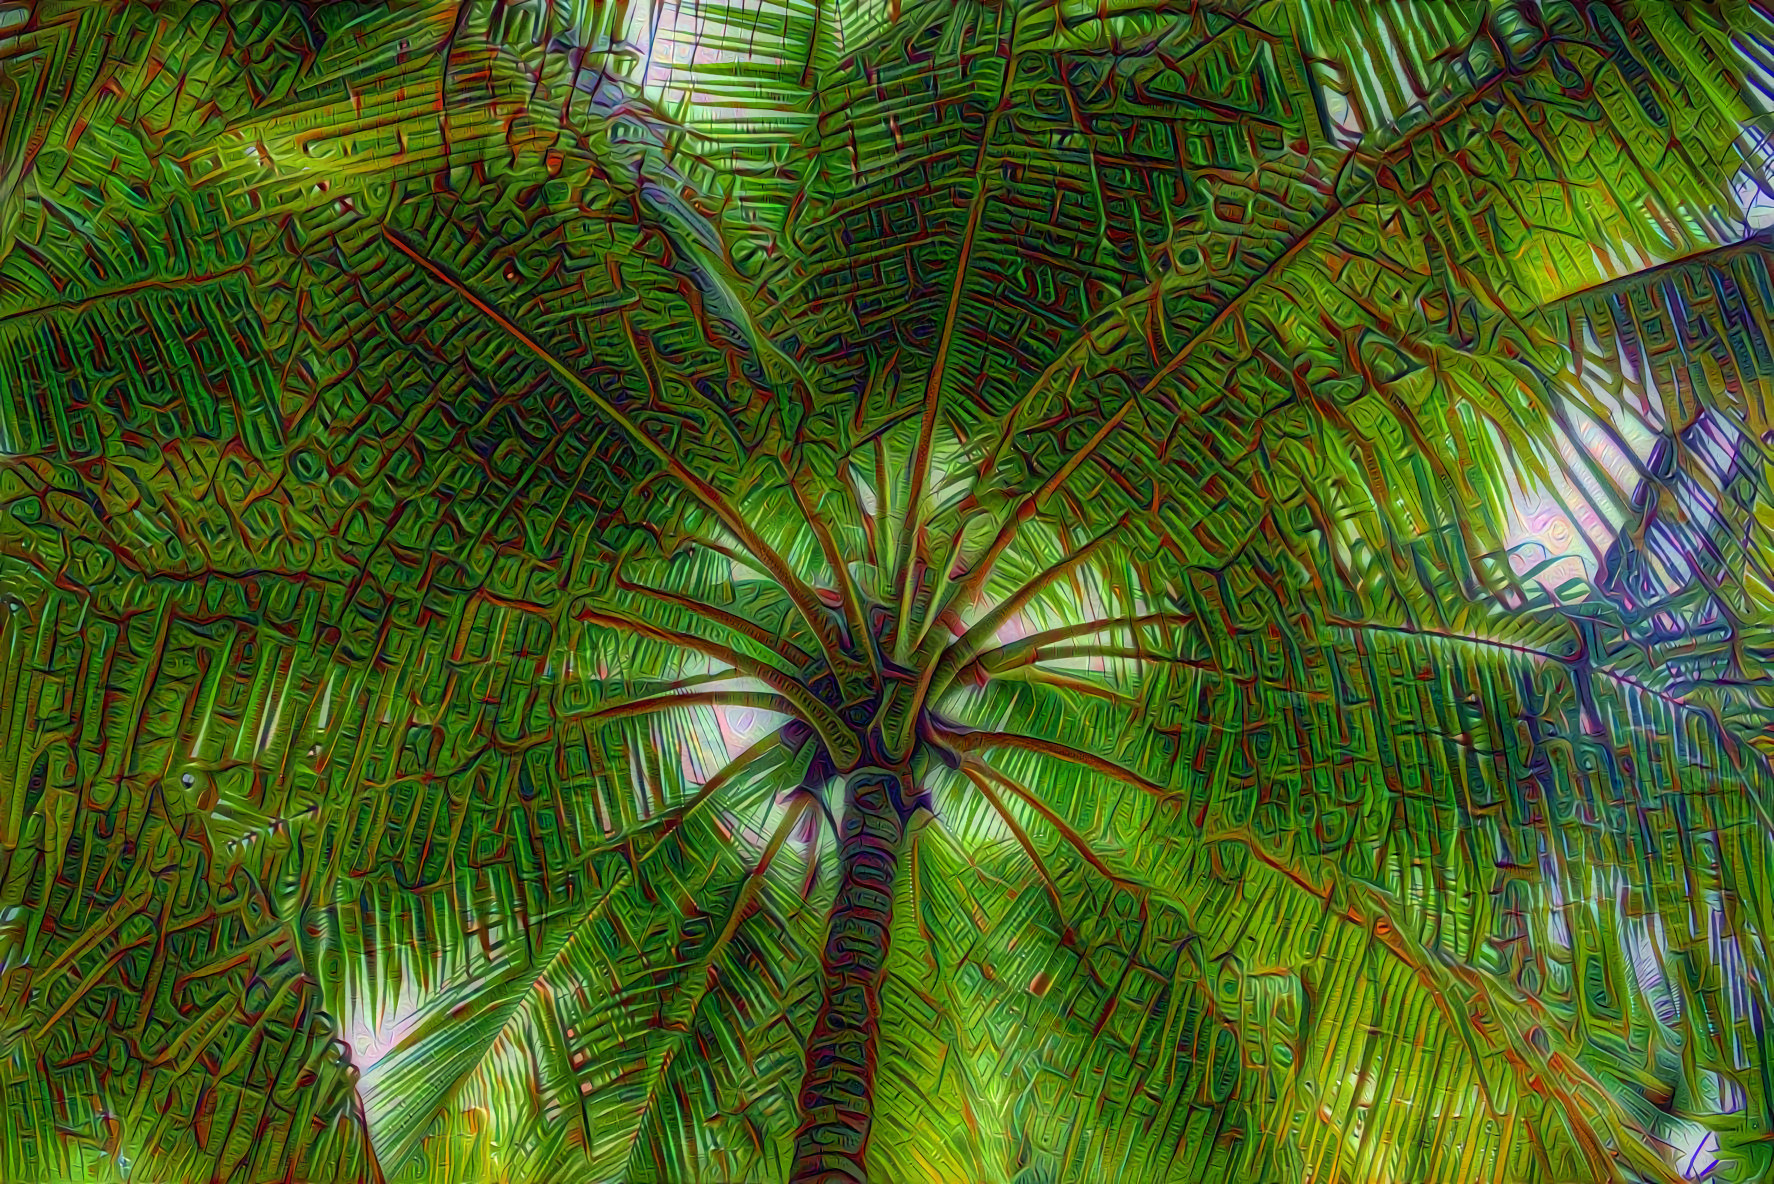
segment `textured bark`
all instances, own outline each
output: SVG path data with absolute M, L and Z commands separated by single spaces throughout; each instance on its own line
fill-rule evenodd
M 883 768 L 862 768 L 847 777 L 840 847 L 841 878 L 822 957 L 822 1004 L 808 1047 L 800 1100 L 803 1121 L 796 1138 L 790 1184 L 867 1184 L 866 1158 L 873 1110 L 880 989 L 888 955 L 894 894 L 904 827 L 902 805 L 909 797 L 908 775 Z

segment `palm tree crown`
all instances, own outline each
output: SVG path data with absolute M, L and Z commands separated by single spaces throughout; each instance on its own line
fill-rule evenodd
M 1770 18 L 1757 3 L 926 2 L 289 4 L 34 0 L 0 9 L 0 1141 L 0 1178 L 452 1181 L 1673 1180 L 1769 1173 L 1767 653 L 1766 386 L 1774 377 L 1767 239 L 1746 228 L 1764 181 Z

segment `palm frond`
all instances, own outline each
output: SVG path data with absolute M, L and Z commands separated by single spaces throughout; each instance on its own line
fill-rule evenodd
M 1766 235 L 1744 235 L 1765 182 L 1771 27 L 1760 4 L 972 2 L 212 4 L 0 2 L 0 1175 L 8 1179 L 785 1180 L 829 1169 L 881 1180 L 1620 1180 L 1766 1177 L 1770 791 L 1763 489 L 1770 317 Z

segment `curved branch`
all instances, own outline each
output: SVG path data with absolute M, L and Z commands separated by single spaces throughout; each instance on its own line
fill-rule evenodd
M 1639 1170 L 1665 1184 L 1681 1184 L 1682 1178 L 1623 1126 L 1621 1108 L 1609 1089 L 1563 1051 L 1541 1052 L 1525 1032 L 1507 1021 L 1512 1010 L 1535 1004 L 1518 998 L 1481 968 L 1427 948 L 1395 918 L 1386 892 L 1358 880 L 1338 878 L 1320 888 L 1291 863 L 1275 855 L 1241 827 L 1205 832 L 1207 841 L 1234 841 L 1260 863 L 1324 903 L 1328 914 L 1371 932 L 1389 954 L 1415 974 L 1427 989 L 1432 1002 L 1478 1064 L 1479 1054 L 1470 1033 L 1485 1030 L 1484 1016 L 1497 1018 L 1510 1051 L 1505 1058 L 1522 1091 L 1550 1097 L 1571 1124 L 1571 1131 L 1593 1171 L 1617 1179 L 1623 1178 L 1596 1131 L 1590 1114 L 1599 1119 Z M 1465 983 L 1484 1005 L 1476 1015 L 1452 988 L 1452 978 Z M 1335 905 L 1338 895 L 1355 897 L 1366 904 L 1365 910 L 1353 904 Z M 1593 1097 L 1582 1097 L 1566 1080 L 1590 1094 L 1598 1095 L 1604 1100 L 1599 1106 Z M 1536 1024 L 1550 1039 L 1557 1031 L 1548 1024 Z
M 1013 51 L 1023 10 L 1017 9 L 1002 44 L 1008 60 L 998 100 L 984 126 L 974 165 L 975 192 L 970 203 L 942 330 L 928 373 L 917 440 L 911 460 L 909 493 L 903 511 L 894 569 L 902 582 L 900 608 L 894 623 L 894 653 L 898 659 L 907 627 L 915 577 L 914 542 L 920 528 L 918 517 L 929 468 L 948 357 L 953 343 L 978 229 L 989 192 L 984 166 L 1000 120 L 1008 110 L 1016 81 L 1018 58 Z
M 966 571 L 951 571 L 950 578 L 964 577 L 929 615 L 921 628 L 917 641 L 921 646 L 931 626 L 944 615 L 978 594 L 1004 550 L 1012 543 L 1023 525 L 1037 513 L 1045 503 L 1121 424 L 1135 404 L 1130 399 L 1108 420 L 1039 487 L 1023 496 L 1007 515 L 995 537 L 982 556 Z M 954 545 L 959 548 L 959 532 Z
M 672 692 L 630 700 L 574 714 L 566 718 L 613 719 L 661 713 L 683 707 L 702 705 L 751 707 L 803 719 L 792 703 L 784 696 L 761 692 L 738 690 L 722 691 L 709 691 L 678 693 Z
M 682 462 L 675 453 L 657 441 L 638 424 L 588 384 L 575 371 L 508 318 L 472 292 L 464 282 L 428 258 L 386 225 L 382 227 L 383 236 L 397 249 L 452 290 L 551 368 L 560 378 L 612 420 L 634 443 L 650 454 L 728 529 L 784 590 L 830 656 L 840 653 L 835 636 L 813 590 L 753 528 L 744 514 L 719 491 Z
M 972 781 L 1013 835 L 1031 861 L 1052 901 L 1056 915 L 1062 925 L 1066 925 L 1066 913 L 1057 884 L 1028 834 L 1007 807 L 986 778 L 978 773 L 972 765 L 963 765 L 962 772 Z
M 1375 168 L 1357 190 L 1346 197 L 1335 198 L 1319 217 L 1300 231 L 1291 245 L 1253 277 L 1224 303 L 1209 321 L 1191 334 L 1166 363 L 1140 390 L 1138 398 L 1147 396 L 1185 364 L 1197 348 L 1228 321 L 1253 294 L 1296 258 L 1344 214 L 1376 187 L 1383 170 Z M 1488 94 L 1516 75 L 1511 71 L 1503 69 L 1433 118 L 1425 121 L 1386 147 L 1380 155 L 1382 162 L 1409 156 L 1419 139 L 1437 134 L 1456 116 L 1462 115 L 1483 101 Z
M 990 764 L 972 757 L 961 757 L 962 770 L 996 805 L 996 800 L 987 787 L 986 781 L 995 781 L 1034 809 L 1100 874 L 1112 883 L 1136 893 L 1146 891 L 1145 887 L 1114 872 L 1092 847 L 1086 838 L 1028 788 Z
M 1097 682 L 1070 674 L 1048 670 L 1029 664 L 993 676 L 996 681 L 1016 681 L 1068 691 L 1118 704 L 1138 712 L 1141 706 L 1138 699 Z
M 988 612 L 945 649 L 935 662 L 926 663 L 908 713 L 908 722 L 920 713 L 923 704 L 934 694 L 940 694 L 953 680 L 958 669 L 980 653 L 999 629 L 1043 589 L 1065 576 L 1100 550 L 1111 537 L 1127 525 L 1131 518 L 1124 514 L 1115 524 L 1064 559 L 1037 574 Z
M 1181 800 L 1184 795 L 1148 779 L 1124 766 L 1100 756 L 1056 741 L 1010 733 L 950 729 L 927 717 L 923 726 L 929 730 L 932 741 L 959 753 L 979 752 L 997 748 L 1006 748 L 1034 753 L 1084 767 L 1165 800 Z
M 682 829 L 681 824 L 708 804 L 716 792 L 747 772 L 762 759 L 781 750 L 776 736 L 769 734 L 733 758 L 678 807 L 649 821 L 645 830 L 662 825 L 669 827 L 657 843 L 627 863 L 603 893 L 589 902 L 538 966 L 534 961 L 507 968 L 499 979 L 522 987 L 499 1007 L 506 1009 L 502 1023 L 484 1042 L 478 1059 L 446 1086 L 438 1099 L 391 1156 L 382 1157 L 396 1174 L 426 1135 L 439 1112 L 447 1107 L 484 1063 L 488 1052 L 499 1044 L 529 1001 L 616 897 L 656 855 L 665 850 Z M 466 1018 L 458 1007 L 430 1017 L 433 1022 L 420 1024 L 386 1052 L 388 1057 L 415 1048 L 442 1029 L 455 1026 Z M 493 994 L 494 983 L 475 994 L 483 999 Z
M 662 1021 L 659 1026 L 670 1031 L 670 1042 L 653 1073 L 643 1102 L 638 1112 L 628 1158 L 630 1164 L 640 1148 L 643 1131 L 653 1112 L 660 1090 L 686 1039 L 694 1029 L 697 1016 L 713 984 L 716 960 L 729 944 L 745 919 L 758 885 L 767 873 L 775 858 L 811 804 L 811 795 L 799 792 L 789 806 L 756 865 L 746 876 L 721 932 L 683 980 L 689 987 L 688 1007 L 680 1008 L 681 1017 Z
M 788 486 L 803 517 L 812 531 L 833 574 L 852 646 L 860 648 L 866 654 L 871 674 L 879 676 L 879 664 L 860 597 L 828 523 L 811 502 L 794 474 L 788 474 Z
M 1447 986 L 1449 977 L 1460 977 L 1479 995 L 1490 1015 L 1507 1016 L 1506 1007 L 1521 1005 L 1509 995 L 1501 994 L 1482 969 L 1463 963 L 1451 968 L 1445 956 L 1431 957 L 1392 916 L 1376 889 L 1356 881 L 1338 880 L 1322 888 L 1241 829 L 1227 829 L 1203 833 L 1207 841 L 1234 841 L 1260 863 L 1325 903 L 1332 916 L 1371 931 L 1384 948 L 1424 982 L 1436 1007 L 1478 1064 L 1479 1053 L 1469 1040 L 1479 1021 Z M 1574 1059 L 1561 1052 L 1541 1054 L 1524 1034 L 1511 1028 L 1505 1033 L 1511 1050 L 1510 1064 L 1524 1091 L 1550 1096 L 1573 1122 L 1572 1132 L 1593 1168 L 1615 1175 L 1613 1162 L 1584 1111 L 1595 1111 L 1636 1165 L 1668 1184 L 1681 1180 L 1623 1127 L 1613 1095 Z M 1110 760 L 1055 742 L 1003 733 L 958 732 L 936 726 L 937 741 L 961 753 L 1006 746 L 1083 766 L 1158 797 L 1175 801 L 1179 795 Z M 1369 899 L 1370 917 L 1354 906 L 1331 907 L 1339 890 Z M 1581 1099 L 1559 1076 L 1574 1078 L 1579 1086 L 1606 1099 L 1605 1107 Z M 1527 1071 L 1535 1063 L 1543 1067 L 1537 1074 Z M 976 761 L 973 767 L 990 770 L 990 766 Z
M 668 589 L 635 583 L 625 578 L 618 567 L 612 574 L 617 585 L 624 590 L 673 605 L 693 615 L 746 637 L 755 643 L 769 650 L 798 670 L 803 670 L 813 662 L 813 656 L 792 641 L 772 634 L 758 625 L 735 614 Z
M 965 681 L 977 668 L 982 675 L 1066 656 L 1090 656 L 1083 653 L 1046 655 L 1041 652 L 1060 642 L 1120 630 L 1134 631 L 1148 627 L 1184 626 L 1196 620 L 1191 614 L 1152 613 L 1124 619 L 1103 618 L 1034 633 L 1007 644 L 982 651 L 955 672 L 954 681 Z
M 575 613 L 575 620 L 585 621 L 704 654 L 764 683 L 789 701 L 795 708 L 795 714 L 813 727 L 835 760 L 841 763 L 855 759 L 857 744 L 835 713 L 794 676 L 712 640 L 665 628 L 616 610 L 586 607 Z

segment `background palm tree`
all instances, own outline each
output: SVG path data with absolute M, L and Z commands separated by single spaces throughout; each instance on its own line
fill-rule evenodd
M 1761 460 L 1769 363 L 1766 249 L 1742 224 L 1759 182 L 1767 26 L 1756 6 L 1196 4 L 830 6 L 59 4 L 0 5 L 2 581 L 0 941 L 6 1178 L 563 1179 L 1668 1179 L 1767 1172 L 1763 1031 L 1768 927 Z

